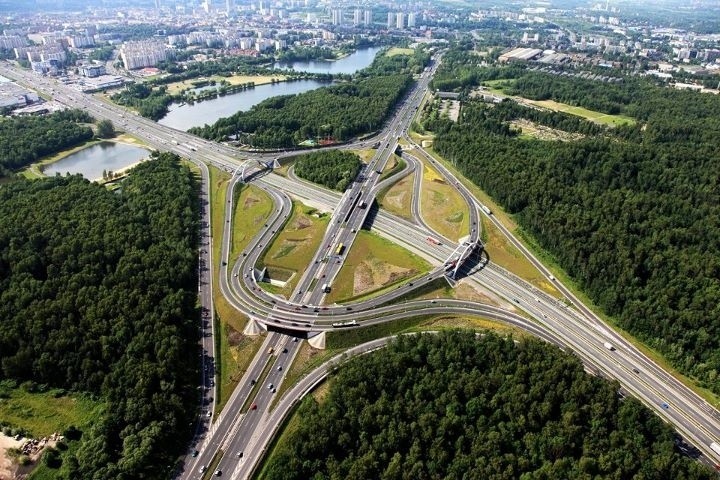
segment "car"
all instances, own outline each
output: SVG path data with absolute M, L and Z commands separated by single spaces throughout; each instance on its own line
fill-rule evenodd
M 632 369 L 634 373 L 638 374 L 640 373 L 638 369 L 636 368 L 634 368 Z
M 271 383 L 268 384 L 268 389 L 272 389 L 273 388 L 273 384 Z
M 206 414 L 206 415 L 208 418 L 212 417 L 212 413 L 213 412 L 209 411 Z
M 436 300 L 431 300 L 431 303 L 434 304 L 436 303 Z
M 219 476 L 218 477 L 222 475 L 222 471 L 218 469 L 218 470 L 215 471 L 215 476 Z
M 669 410 L 669 404 L 665 402 L 662 402 L 661 405 L 662 408 L 667 410 L 668 408 Z
M 273 388 L 272 391 L 272 393 L 276 393 L 276 388 Z
M 237 453 L 237 458 L 241 458 L 243 457 L 243 453 L 242 451 Z
M 257 404 L 255 403 L 253 403 L 251 407 L 251 410 L 257 410 Z
M 256 382 L 256 380 L 255 379 L 251 379 L 250 384 L 252 386 L 254 386 Z
M 207 469 L 208 467 L 204 465 L 200 467 L 199 472 L 200 473 L 202 474 L 203 473 L 208 470 Z
M 278 366 L 277 369 L 278 371 L 282 371 L 282 366 Z
M 199 451 L 197 450 L 193 450 L 192 455 L 192 457 L 197 457 L 199 455 Z
M 298 342 L 298 337 L 294 337 L 293 342 Z

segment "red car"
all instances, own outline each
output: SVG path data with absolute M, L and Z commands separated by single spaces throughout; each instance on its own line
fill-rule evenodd
M 257 410 L 257 404 L 253 403 L 251 407 L 251 410 Z

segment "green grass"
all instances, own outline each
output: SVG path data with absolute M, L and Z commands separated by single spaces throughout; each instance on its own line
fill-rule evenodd
M 627 125 L 631 125 L 635 124 L 635 119 L 624 115 L 612 115 L 586 109 L 582 107 L 574 106 L 550 100 L 541 101 L 525 100 L 531 104 L 557 111 L 579 116 L 593 122 L 612 126 Z
M 406 168 L 406 162 L 401 158 L 394 154 L 392 154 L 389 158 L 382 173 L 378 179 L 378 183 L 386 179 Z
M 273 204 L 271 198 L 263 191 L 254 185 L 242 186 L 238 185 L 236 188 L 235 210 L 233 214 L 233 231 L 230 257 L 231 261 L 239 256 L 253 238 L 263 227 L 273 210 Z
M 415 178 L 415 174 L 413 173 L 402 179 L 388 188 L 384 189 L 378 194 L 377 199 L 380 207 L 389 212 L 407 219 L 411 219 L 411 203 Z
M 55 432 L 62 432 L 73 424 L 81 430 L 95 422 L 101 415 L 102 404 L 83 395 L 77 394 L 67 395 L 64 390 L 56 389 L 40 393 L 27 392 L 23 386 L 12 388 L 12 382 L 3 382 L 4 386 L 0 386 L 0 418 L 3 423 L 25 430 L 35 438 L 48 436 Z
M 445 182 L 436 169 L 424 162 L 420 203 L 422 217 L 428 225 L 443 236 L 455 241 L 468 234 L 470 230 L 468 221 L 469 215 L 469 207 L 454 187 Z
M 216 362 L 218 386 L 216 401 L 216 410 L 219 411 L 225 405 L 237 383 L 248 367 L 253 357 L 263 342 L 263 336 L 251 337 L 242 336 L 233 346 L 228 341 L 229 337 L 243 331 L 248 319 L 228 303 L 218 288 L 217 281 L 219 274 L 221 243 L 224 226 L 224 218 L 227 202 L 226 197 L 227 187 L 231 176 L 225 172 L 214 167 L 210 166 L 210 192 L 212 232 L 213 242 L 213 263 L 214 293 L 213 297 L 215 312 L 219 320 L 217 332 L 220 347 L 216 350 L 220 357 Z
M 267 470 L 270 459 L 278 452 L 286 451 L 289 447 L 287 438 L 300 427 L 300 420 L 296 413 L 300 403 L 298 402 L 288 413 L 287 420 L 282 425 L 268 447 L 268 451 L 269 453 L 262 458 L 260 467 L 257 474 L 251 477 L 255 479 L 263 479 L 267 474 Z
M 361 297 L 366 297 L 398 283 L 421 274 L 430 270 L 430 265 L 420 257 L 397 245 L 375 234 L 364 230 L 360 230 L 352 247 L 347 254 L 342 267 L 336 278 L 331 291 L 326 298 L 326 303 L 340 302 Z M 367 285 L 359 285 L 356 292 L 355 283 L 359 279 Z
M 415 50 L 410 48 L 391 47 L 385 54 L 385 56 L 392 57 L 392 56 L 401 55 L 407 55 L 409 56 L 414 54 Z
M 280 269 L 297 273 L 284 288 L 279 289 L 275 288 L 275 293 L 283 294 L 287 297 L 292 291 L 319 247 L 330 217 L 325 215 L 319 217 L 314 214 L 315 211 L 299 202 L 293 202 L 292 213 L 287 222 L 284 229 L 277 236 L 261 258 L 260 263 L 270 269 Z M 265 284 L 262 287 L 270 291 Z

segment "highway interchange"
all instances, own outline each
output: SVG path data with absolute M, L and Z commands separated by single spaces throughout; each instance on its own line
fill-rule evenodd
M 237 173 L 243 162 L 291 156 L 293 152 L 256 153 L 252 155 L 163 126 L 44 77 L 2 63 L 0 74 L 52 95 L 55 100 L 86 111 L 98 118 L 105 118 L 159 150 L 170 150 L 194 162 L 200 168 L 202 181 L 202 204 L 199 287 L 202 316 L 203 407 L 199 418 L 197 432 L 180 478 L 203 478 L 199 470 L 215 461 L 217 469 L 230 478 L 249 478 L 277 428 L 292 405 L 322 379 L 324 367 L 303 378 L 270 409 L 276 388 L 281 384 L 301 342 L 295 340 L 316 332 L 334 330 L 333 323 L 355 322 L 366 326 L 409 316 L 453 313 L 478 315 L 508 323 L 573 351 L 582 359 L 589 371 L 618 381 L 624 391 L 638 398 L 674 427 L 704 454 L 705 463 L 720 464 L 720 459 L 707 447 L 720 439 L 720 413 L 624 339 L 578 300 L 491 214 L 486 211 L 457 177 L 427 154 L 407 136 L 407 128 L 424 95 L 432 72 L 425 72 L 381 133 L 343 148 L 364 148 L 377 145 L 376 153 L 350 188 L 342 195 L 299 180 L 292 175 L 259 174 L 252 182 L 270 195 L 275 205 L 272 216 L 239 258 L 229 258 L 234 188 L 244 179 Z M 568 306 L 477 254 L 436 234 L 424 223 L 418 202 L 422 161 L 429 162 L 464 197 L 471 213 L 467 243 L 474 246 L 480 236 L 480 214 L 499 228 L 572 305 Z M 371 229 L 418 254 L 437 266 L 432 270 L 379 297 L 351 304 L 323 305 L 322 283 L 332 284 L 356 235 L 368 222 Z M 286 300 L 267 293 L 259 287 L 257 264 L 291 214 L 291 196 L 334 213 L 318 252 L 301 279 L 292 297 Z M 210 418 L 214 409 L 214 310 L 212 306 L 212 287 L 219 288 L 231 305 L 271 331 L 218 418 Z M 446 266 L 461 251 L 467 252 L 459 261 L 458 278 L 490 291 L 508 301 L 505 310 L 469 301 L 444 299 L 395 302 L 417 288 L 447 277 Z M 368 215 L 379 190 L 415 170 L 415 194 L 411 222 L 380 211 L 369 222 Z M 211 238 L 208 164 L 235 174 L 227 192 L 223 239 Z M 408 168 L 383 181 L 378 181 L 390 155 L 401 139 L 412 147 L 402 154 Z M 211 241 L 222 241 L 221 259 L 212 260 Z M 220 261 L 220 278 L 212 278 L 212 261 Z M 357 354 L 377 348 L 381 342 L 357 347 Z M 440 245 L 427 242 L 427 236 L 443 239 Z M 263 170 L 259 164 L 254 163 L 244 172 Z M 346 246 L 342 254 L 333 255 L 340 243 Z M 252 381 L 263 378 L 263 384 L 256 388 Z M 610 342 L 615 350 L 604 348 L 603 342 Z

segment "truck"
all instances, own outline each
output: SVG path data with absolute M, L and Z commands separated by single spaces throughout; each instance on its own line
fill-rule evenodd
M 426 239 L 428 243 L 435 245 L 441 245 L 441 242 L 437 239 L 433 237 L 429 236 Z
M 711 442 L 709 446 L 711 450 L 720 456 L 720 444 L 719 444 L 715 442 Z
M 606 348 L 611 351 L 613 351 L 615 350 L 614 346 L 610 343 L 608 342 L 604 342 L 603 344 L 605 348 Z
M 481 208 L 483 212 L 484 212 L 488 215 L 491 215 L 492 213 L 492 211 L 485 205 L 481 204 Z

